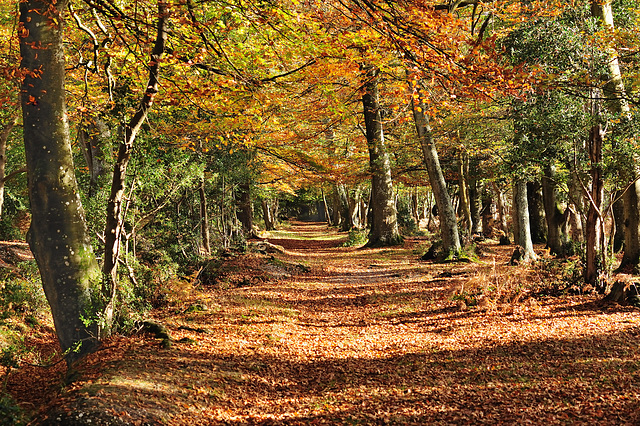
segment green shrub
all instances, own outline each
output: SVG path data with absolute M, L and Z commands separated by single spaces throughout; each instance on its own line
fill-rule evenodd
M 4 281 L 4 285 L 0 285 L 0 310 L 5 319 L 15 315 L 26 317 L 35 318 L 35 314 L 47 307 L 47 302 L 42 287 L 40 278 L 35 261 L 28 261 L 18 264 L 18 272 L 10 272 L 0 277 L 0 281 Z
M 10 396 L 0 394 L 0 426 L 12 426 L 25 424 L 24 417 L 21 409 Z
M 363 245 L 367 242 L 368 238 L 368 232 L 365 230 L 351 229 L 348 235 L 346 241 L 342 243 L 342 247 L 351 247 Z

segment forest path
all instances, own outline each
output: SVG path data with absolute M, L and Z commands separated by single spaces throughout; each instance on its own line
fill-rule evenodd
M 507 289 L 544 280 L 539 271 L 523 267 L 506 267 L 510 249 L 486 245 L 480 263 L 438 264 L 419 261 L 422 241 L 408 239 L 402 247 L 359 249 L 338 247 L 345 236 L 318 224 L 295 223 L 286 233 L 270 236 L 268 241 L 285 247 L 285 253 L 246 256 L 235 259 L 221 283 L 195 289 L 183 289 L 180 301 L 154 313 L 168 327 L 175 341 L 167 348 L 149 335 L 115 338 L 83 364 L 81 377 L 58 398 L 47 424 L 108 424 L 168 424 L 184 425 L 233 424 L 587 424 L 638 424 L 640 396 L 640 318 L 635 308 L 598 308 L 590 297 L 532 298 L 512 299 Z M 474 299 L 474 294 L 482 288 L 495 298 Z M 277 279 L 265 279 L 267 272 L 282 270 Z M 233 274 L 253 274 L 237 280 Z

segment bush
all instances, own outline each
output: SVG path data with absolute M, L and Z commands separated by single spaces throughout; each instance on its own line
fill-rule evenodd
M 20 408 L 13 400 L 9 395 L 0 395 L 0 426 L 8 426 L 21 425 L 25 423 L 23 414 Z
M 40 278 L 35 261 L 29 261 L 18 264 L 18 271 L 4 274 L 0 277 L 0 281 L 4 281 L 4 285 L 0 285 L 0 310 L 5 319 L 13 315 L 19 315 L 25 317 L 35 318 L 36 314 L 47 306 L 46 298 L 42 289 Z
M 350 230 L 348 235 L 346 241 L 342 243 L 342 247 L 351 247 L 363 245 L 367 242 L 368 238 L 368 232 L 365 230 L 353 229 Z

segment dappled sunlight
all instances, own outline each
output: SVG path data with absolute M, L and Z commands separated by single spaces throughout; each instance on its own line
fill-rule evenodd
M 69 389 L 68 407 L 77 407 L 79 394 L 83 396 L 82 409 L 100 411 L 105 404 L 116 412 L 127 413 L 132 421 L 153 421 L 172 424 L 222 424 L 399 423 L 403 424 L 542 423 L 594 424 L 632 424 L 640 420 L 637 411 L 640 377 L 640 318 L 634 308 L 599 309 L 588 296 L 535 299 L 529 296 L 510 302 L 499 298 L 484 305 L 460 306 L 461 287 L 471 290 L 487 286 L 481 275 L 499 269 L 488 282 L 493 283 L 535 275 L 522 268 L 497 268 L 495 263 L 428 265 L 410 254 L 388 249 L 352 267 L 354 256 L 337 248 L 330 260 L 319 261 L 313 254 L 306 256 L 311 271 L 236 288 L 198 288 L 179 305 L 156 311 L 156 317 L 169 327 L 173 339 L 169 347 L 148 335 L 116 340 L 102 353 L 93 354 L 86 362 L 82 380 Z

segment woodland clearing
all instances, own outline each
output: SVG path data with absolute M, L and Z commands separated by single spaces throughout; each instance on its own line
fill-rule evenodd
M 73 383 L 61 388 L 65 366 L 61 363 L 48 368 L 24 366 L 10 374 L 7 388 L 23 409 L 38 413 L 32 424 L 158 424 L 192 425 L 223 424 L 640 424 L 640 379 L 640 317 L 638 308 L 599 303 L 597 295 L 545 295 L 555 277 L 532 266 L 507 266 L 513 247 L 481 242 L 479 261 L 471 263 L 434 263 L 420 260 L 426 241 L 407 238 L 403 246 L 380 248 L 339 247 L 346 235 L 327 228 L 325 224 L 294 222 L 288 230 L 274 233 L 267 240 L 283 248 L 282 252 L 233 254 L 217 270 L 216 277 L 201 284 L 176 284 L 165 307 L 153 311 L 153 317 L 168 328 L 172 341 L 162 340 L 148 333 L 114 337 L 79 364 Z M 55 349 L 53 332 L 26 343 L 46 353 Z

